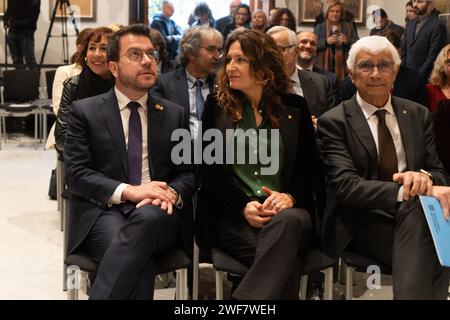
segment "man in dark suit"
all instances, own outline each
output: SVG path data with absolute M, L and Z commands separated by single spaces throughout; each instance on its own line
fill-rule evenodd
M 436 14 L 433 13 L 434 5 L 432 0 L 414 0 L 413 7 L 417 18 L 408 22 L 402 39 L 401 54 L 402 65 L 418 70 L 425 81 L 427 81 L 432 70 L 436 58 L 438 54 L 445 45 L 447 37 L 447 32 L 446 27 Z
M 68 185 L 71 193 L 68 250 L 69 255 L 79 249 L 88 254 L 99 267 L 90 295 L 90 299 L 153 299 L 155 269 L 155 259 L 171 248 L 182 245 L 187 251 L 192 245 L 192 219 L 190 203 L 194 187 L 193 173 L 187 165 L 174 165 L 171 159 L 171 150 L 174 144 L 171 140 L 171 135 L 174 130 L 187 127 L 183 108 L 168 101 L 153 97 L 147 93 L 156 81 L 157 68 L 149 29 L 142 25 L 130 25 L 113 34 L 108 49 L 109 69 L 115 78 L 115 87 L 107 93 L 73 103 L 69 115 L 64 157 Z
M 328 173 L 328 202 L 323 231 L 323 242 L 328 250 L 339 255 L 345 250 L 356 251 L 386 266 L 392 266 L 394 299 L 447 299 L 449 275 L 448 270 L 440 266 L 427 223 L 417 196 L 422 195 L 433 195 L 439 199 L 444 210 L 445 217 L 449 219 L 450 188 L 446 187 L 448 178 L 437 155 L 432 131 L 431 116 L 426 108 L 408 100 L 392 97 L 390 93 L 400 62 L 399 54 L 386 38 L 377 36 L 363 38 L 353 45 L 346 63 L 358 92 L 354 97 L 329 111 L 319 118 L 318 129 L 322 144 L 322 153 Z M 375 53 L 373 48 L 379 48 Z
M 315 124 L 315 119 L 330 108 L 334 106 L 334 98 L 331 87 L 325 76 L 316 73 L 298 69 L 296 65 L 298 53 L 297 40 L 295 32 L 283 26 L 276 26 L 269 29 L 267 33 L 272 36 L 280 49 L 283 55 L 286 73 L 290 76 L 295 94 L 302 96 L 306 99 L 307 103 Z
M 191 133 L 193 137 L 197 137 L 199 130 L 199 126 L 202 115 L 204 102 L 208 94 L 214 92 L 214 82 L 219 60 L 222 50 L 222 35 L 217 30 L 210 27 L 202 26 L 188 29 L 183 36 L 180 45 L 180 60 L 182 67 L 160 76 L 152 90 L 152 95 L 163 98 L 180 105 L 185 108 L 185 117 L 189 124 Z
M 325 70 L 318 67 L 313 64 L 314 60 L 317 55 L 317 47 L 318 39 L 314 32 L 310 31 L 301 31 L 297 33 L 298 50 L 297 57 L 297 68 L 300 70 L 307 70 L 315 72 L 326 76 L 334 96 L 335 100 L 335 105 L 341 102 L 337 93 L 338 84 L 337 79 L 334 73 Z
M 233 22 L 233 18 L 237 10 L 237 7 L 241 4 L 241 0 L 232 0 L 229 7 L 230 9 L 230 14 L 217 20 L 216 23 L 215 27 L 222 35 L 225 28 L 225 27 Z
M 175 59 L 178 54 L 178 48 L 180 40 L 182 36 L 182 32 L 179 26 L 171 18 L 174 13 L 174 4 L 170 1 L 164 0 L 162 3 L 162 9 L 161 13 L 157 13 L 153 18 L 150 27 L 157 30 L 164 36 L 170 60 Z

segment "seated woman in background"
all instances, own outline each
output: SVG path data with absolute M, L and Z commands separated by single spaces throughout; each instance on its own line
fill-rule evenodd
M 81 66 L 77 62 L 80 54 L 83 48 L 87 38 L 93 29 L 91 28 L 84 28 L 78 35 L 76 41 L 76 47 L 77 51 L 74 53 L 70 59 L 70 65 L 64 65 L 57 68 L 55 74 L 52 86 L 52 105 L 54 114 L 57 115 L 59 108 L 62 93 L 63 89 L 63 84 L 67 79 L 76 75 L 81 72 Z M 49 133 L 48 138 L 46 144 L 46 149 L 53 148 L 55 144 L 55 139 L 54 134 L 56 123 L 54 123 Z
M 226 26 L 223 32 L 223 38 L 225 42 L 227 38 L 230 33 L 234 30 L 238 28 L 245 28 L 250 29 L 251 27 L 250 22 L 251 24 L 251 13 L 250 8 L 248 5 L 244 4 L 240 4 L 237 8 L 232 22 Z
M 292 12 L 287 8 L 279 8 L 274 15 L 273 21 L 271 26 L 283 26 L 288 28 L 296 32 L 296 28 L 297 24 L 296 23 L 296 19 Z
M 426 86 L 428 99 L 428 106 L 431 111 L 435 111 L 439 102 L 442 100 L 450 99 L 450 44 L 444 47 L 440 52 L 437 57 L 430 77 L 429 82 Z
M 311 215 L 314 209 L 311 191 L 316 162 L 314 131 L 308 108 L 303 97 L 288 94 L 292 91 L 290 79 L 285 75 L 283 57 L 272 37 L 254 30 L 237 30 L 230 34 L 225 46 L 224 62 L 217 76 L 217 94 L 208 96 L 202 120 L 204 133 L 220 130 L 222 134 L 218 139 L 225 147 L 223 158 L 212 164 L 202 166 L 200 173 L 199 211 L 200 219 L 210 219 L 202 222 L 209 232 L 213 243 L 249 268 L 232 295 L 236 299 L 298 299 L 300 272 L 298 257 L 303 254 L 311 241 L 312 229 Z M 235 135 L 231 144 L 226 137 L 230 131 Z M 270 165 L 261 159 L 270 153 Z M 293 106 L 282 103 L 289 100 Z M 204 155 L 208 148 L 205 141 Z
M 257 30 L 263 32 L 265 32 L 268 26 L 268 23 L 267 16 L 263 10 L 257 9 L 259 10 L 255 10 L 252 15 L 252 20 L 251 25 L 253 30 Z
M 317 53 L 317 66 L 327 71 L 334 72 L 338 80 L 341 81 L 345 78 L 345 65 L 351 45 L 358 40 L 358 36 L 352 24 L 342 20 L 343 6 L 340 1 L 332 1 L 325 14 L 325 22 L 319 24 L 314 28 L 314 32 L 318 38 Z
M 79 56 L 77 63 L 81 65 L 82 70 L 80 74 L 72 77 L 65 81 L 59 108 L 57 115 L 55 132 L 56 148 L 59 154 L 62 154 L 64 145 L 68 114 L 73 101 L 93 96 L 104 93 L 111 89 L 114 85 L 114 81 L 109 71 L 106 52 L 108 43 L 110 38 L 113 33 L 111 29 L 105 27 L 101 27 L 93 30 L 86 40 L 84 47 Z

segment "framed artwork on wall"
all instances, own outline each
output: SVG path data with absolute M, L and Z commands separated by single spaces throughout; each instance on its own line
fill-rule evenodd
M 321 3 L 326 0 L 299 0 L 299 12 L 298 19 L 299 23 L 314 23 L 317 16 L 322 12 L 323 4 Z M 365 23 L 365 0 L 343 0 L 340 2 L 344 3 L 345 9 L 352 13 L 357 24 L 361 24 Z
M 96 0 L 69 0 L 70 3 L 74 12 L 74 17 L 78 17 L 82 20 L 91 21 L 96 21 Z M 50 11 L 49 15 L 52 16 L 57 0 L 50 0 Z M 62 18 L 62 13 L 61 8 L 58 6 L 56 13 L 56 18 Z M 66 10 L 65 16 L 69 16 L 69 10 Z

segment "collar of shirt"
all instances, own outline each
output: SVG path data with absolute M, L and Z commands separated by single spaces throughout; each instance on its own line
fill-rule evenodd
M 357 101 L 359 105 L 360 105 L 366 119 L 366 120 L 370 120 L 368 119 L 373 116 L 376 111 L 384 109 L 385 110 L 390 114 L 394 116 L 395 116 L 391 101 L 391 96 L 389 96 L 389 98 L 387 102 L 383 108 L 378 108 L 363 100 L 359 94 L 358 92 L 357 95 Z
M 207 79 L 206 77 L 198 79 L 191 75 L 187 69 L 188 68 L 185 68 L 186 76 L 188 82 L 188 86 L 189 88 L 193 88 L 195 86 L 195 82 L 198 80 L 199 80 L 204 84 L 206 84 Z
M 297 69 L 300 70 L 313 71 L 313 64 L 312 64 L 307 68 L 303 68 L 299 65 L 296 65 Z
M 126 108 L 129 103 L 134 100 L 129 99 L 126 95 L 124 95 L 115 85 L 114 89 L 117 99 L 119 107 L 119 110 L 122 112 L 124 108 Z M 147 107 L 148 96 L 148 92 L 146 92 L 141 98 L 136 101 L 134 101 L 139 103 L 143 109 L 147 111 L 148 105 Z
M 297 69 L 296 68 L 290 78 L 293 83 L 301 87 L 300 79 L 299 78 L 299 74 Z

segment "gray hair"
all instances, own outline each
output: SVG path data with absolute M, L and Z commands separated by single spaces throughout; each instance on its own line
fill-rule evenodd
M 273 35 L 282 32 L 288 32 L 289 38 L 289 44 L 292 45 L 297 45 L 298 43 L 296 35 L 296 33 L 292 30 L 286 27 L 282 26 L 275 26 L 266 31 L 267 34 L 272 36 Z
M 356 57 L 361 51 L 365 51 L 369 53 L 374 55 L 378 54 L 383 51 L 390 51 L 394 64 L 398 67 L 401 62 L 398 52 L 391 42 L 387 38 L 382 36 L 375 35 L 361 38 L 357 42 L 353 44 L 349 52 L 347 62 L 347 66 L 350 71 L 354 72 L 356 65 Z
M 187 29 L 184 33 L 179 46 L 180 53 L 179 58 L 182 65 L 185 66 L 190 62 L 190 56 L 197 56 L 202 42 L 205 38 L 209 37 L 219 39 L 222 43 L 223 39 L 222 34 L 217 30 L 208 26 L 198 26 Z

